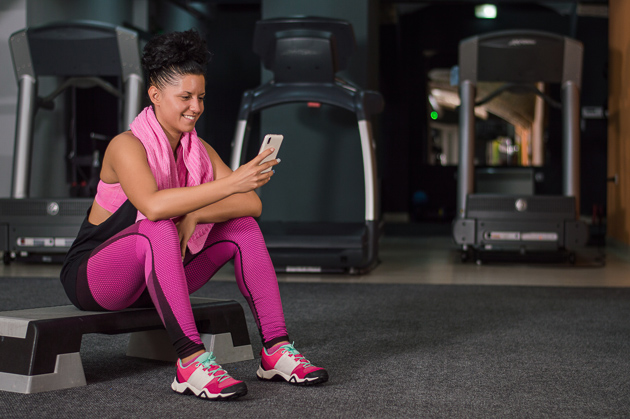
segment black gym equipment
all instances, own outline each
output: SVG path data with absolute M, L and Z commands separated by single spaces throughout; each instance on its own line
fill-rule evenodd
M 579 118 L 583 47 L 579 41 L 555 34 L 537 31 L 500 31 L 464 39 L 459 46 L 458 81 L 461 101 L 459 121 L 459 157 L 456 218 L 453 223 L 453 237 L 462 250 L 462 259 L 466 260 L 472 252 L 478 262 L 495 259 L 510 260 L 530 260 L 575 261 L 575 249 L 586 244 L 588 237 L 588 228 L 579 218 L 579 145 L 580 133 Z M 474 193 L 474 173 L 475 107 L 476 84 L 481 81 L 504 82 L 511 83 L 505 88 L 517 92 L 530 91 L 550 101 L 546 95 L 531 86 L 535 82 L 561 83 L 561 96 L 563 148 L 563 195 L 510 195 Z
M 29 191 L 34 119 L 39 108 L 52 109 L 55 98 L 69 88 L 85 88 L 97 86 L 122 100 L 123 106 L 119 131 L 127 128 L 141 109 L 143 82 L 137 33 L 121 27 L 93 21 L 73 21 L 23 29 L 11 35 L 9 42 L 19 90 L 11 198 L 0 199 L 0 250 L 3 251 L 5 264 L 16 258 L 38 261 L 55 261 L 63 258 L 75 238 L 87 210 L 92 202 L 93 198 L 30 198 Z M 45 97 L 40 97 L 38 93 L 38 79 L 42 76 L 57 76 L 63 80 L 53 92 Z M 104 78 L 116 77 L 124 88 L 123 92 Z M 71 164 L 80 164 L 76 159 Z
M 311 17 L 269 19 L 258 21 L 255 28 L 253 51 L 261 57 L 265 68 L 275 73 L 273 79 L 255 89 L 246 91 L 242 98 L 234 140 L 230 165 L 234 171 L 242 163 L 248 147 L 247 143 L 252 115 L 270 107 L 297 102 L 326 104 L 353 112 L 357 118 L 362 148 L 365 195 L 365 222 L 349 223 L 295 222 L 259 222 L 276 270 L 282 272 L 332 272 L 365 273 L 377 265 L 380 224 L 376 153 L 370 118 L 383 110 L 383 100 L 380 93 L 363 89 L 335 76 L 337 72 L 346 68 L 349 57 L 357 48 L 351 23 L 341 20 Z M 284 141 L 296 141 L 290 137 Z

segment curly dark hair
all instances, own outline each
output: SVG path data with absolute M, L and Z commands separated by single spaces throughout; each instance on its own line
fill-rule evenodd
M 155 36 L 146 44 L 143 50 L 142 65 L 147 75 L 149 84 L 161 88 L 168 84 L 175 84 L 178 77 L 191 74 L 205 76 L 206 66 L 210 59 L 212 54 L 208 51 L 206 43 L 196 30 L 192 29 L 182 32 L 174 32 Z

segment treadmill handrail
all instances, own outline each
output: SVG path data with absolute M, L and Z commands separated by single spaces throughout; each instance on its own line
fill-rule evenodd
M 245 120 L 249 119 L 249 114 L 259 112 L 264 109 L 288 103 L 305 102 L 317 102 L 339 107 L 355 113 L 358 120 L 367 120 L 373 115 L 382 112 L 384 105 L 383 97 L 379 92 L 361 89 L 347 83 L 339 81 L 332 83 L 276 83 L 271 81 L 257 88 L 246 91 L 243 96 L 238 119 Z
M 493 91 L 483 98 L 475 101 L 473 106 L 477 107 L 485 104 L 493 100 L 504 92 L 510 92 L 516 94 L 533 94 L 540 97 L 551 106 L 557 109 L 562 109 L 562 103 L 555 100 L 537 88 L 535 86 L 517 83 L 507 83 Z
M 54 99 L 66 90 L 71 87 L 85 88 L 100 87 L 107 92 L 120 99 L 124 99 L 124 93 L 119 90 L 110 83 L 103 79 L 98 77 L 71 77 L 58 86 L 53 92 L 46 96 L 38 98 L 38 106 L 50 109 L 54 109 Z

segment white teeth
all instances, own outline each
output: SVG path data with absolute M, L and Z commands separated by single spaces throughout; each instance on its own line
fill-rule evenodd
M 190 120 L 194 120 L 194 116 L 183 115 L 183 117 Z

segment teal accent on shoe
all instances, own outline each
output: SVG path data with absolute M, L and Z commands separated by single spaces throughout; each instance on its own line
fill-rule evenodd
M 294 346 L 294 342 L 292 343 L 286 344 L 280 347 L 278 350 L 284 349 L 285 350 L 290 354 L 294 356 L 296 360 L 302 364 L 305 368 L 312 365 Z
M 219 367 L 215 371 L 210 374 L 217 378 L 218 382 L 222 381 L 229 377 L 229 374 L 216 362 L 216 358 L 212 352 L 205 352 L 196 358 L 195 362 L 199 363 L 207 370 L 213 367 Z M 216 374 L 221 371 L 224 373 L 221 374 Z

